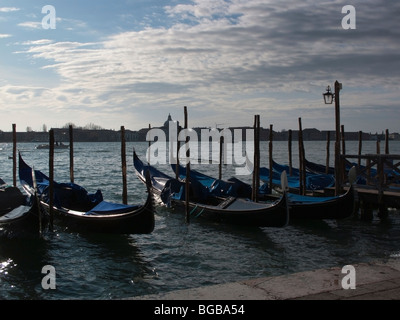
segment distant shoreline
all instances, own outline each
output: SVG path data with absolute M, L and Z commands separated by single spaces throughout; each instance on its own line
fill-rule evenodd
M 95 130 L 87 129 L 73 129 L 74 142 L 116 142 L 121 141 L 121 131 L 104 129 Z M 16 138 L 18 142 L 25 142 L 48 143 L 49 139 L 49 132 L 40 132 L 30 131 L 28 132 L 16 132 Z M 314 128 L 312 129 L 303 129 L 302 133 L 304 141 L 327 141 L 328 132 L 331 141 L 335 141 L 335 131 L 322 131 Z M 148 128 L 145 128 L 138 131 L 125 130 L 125 140 L 128 142 L 145 142 Z M 369 133 L 361 132 L 361 139 L 364 141 L 385 141 L 386 137 L 384 133 Z M 54 128 L 55 140 L 59 142 L 69 142 L 69 129 L 61 128 Z M 288 141 L 289 137 L 289 130 L 278 132 L 273 131 L 273 141 Z M 13 143 L 13 132 L 0 132 L 0 143 Z M 345 132 L 345 141 L 358 141 L 360 138 L 360 132 Z M 265 141 L 269 140 L 269 129 L 261 128 L 260 136 L 260 140 Z M 400 140 L 400 133 L 391 133 L 388 140 Z M 298 130 L 291 130 L 292 134 L 292 141 L 298 141 Z M 250 127 L 232 127 L 226 129 L 242 129 L 243 135 L 246 129 L 253 129 Z M 199 132 L 202 130 L 211 128 L 191 128 Z M 158 127 L 166 132 L 168 138 L 168 129 L 164 127 Z

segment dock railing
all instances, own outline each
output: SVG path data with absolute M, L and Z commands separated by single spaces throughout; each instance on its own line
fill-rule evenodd
M 348 180 L 346 169 L 350 166 L 355 166 L 357 170 L 357 176 L 359 180 L 362 179 L 366 182 L 362 184 L 362 187 L 376 189 L 380 199 L 385 190 L 396 191 L 400 192 L 400 155 L 386 154 L 376 154 L 354 155 L 342 154 L 340 157 L 341 168 L 340 175 L 343 179 L 342 181 Z

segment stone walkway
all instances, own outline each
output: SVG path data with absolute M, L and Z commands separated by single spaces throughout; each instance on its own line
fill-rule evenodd
M 353 265 L 354 269 L 349 271 L 342 270 L 342 266 L 333 268 L 309 271 L 273 277 L 260 278 L 190 289 L 180 290 L 166 293 L 130 298 L 134 300 L 400 300 L 400 259 L 393 259 L 386 262 L 363 263 Z M 355 284 L 355 289 L 350 288 L 344 289 Z

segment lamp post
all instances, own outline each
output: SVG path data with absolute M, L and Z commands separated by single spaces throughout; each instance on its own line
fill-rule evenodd
M 330 86 L 328 86 L 325 93 L 323 93 L 323 96 L 325 104 L 332 104 L 335 99 L 335 131 L 336 129 L 335 136 L 335 194 L 339 196 L 340 190 L 340 186 L 341 184 L 339 171 L 340 165 L 340 112 L 339 93 L 342 88 L 342 84 L 336 81 L 334 85 L 334 93 L 331 92 Z

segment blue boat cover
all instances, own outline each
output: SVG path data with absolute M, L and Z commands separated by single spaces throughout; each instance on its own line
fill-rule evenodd
M 227 181 L 219 180 L 205 175 L 195 170 L 190 170 L 190 198 L 194 201 L 202 202 L 211 197 L 220 196 L 249 197 L 251 194 L 251 187 L 248 185 L 235 178 L 232 178 Z M 149 171 L 153 186 L 161 192 L 160 197 L 164 204 L 168 206 L 171 205 L 171 199 L 183 201 L 185 200 L 185 182 L 176 179 L 169 176 L 149 165 L 145 165 L 136 155 L 134 158 L 134 165 L 136 170 L 144 177 L 144 172 Z M 179 178 L 183 180 L 186 178 L 186 168 L 179 166 Z M 176 172 L 176 167 L 173 163 L 172 166 L 173 171 Z
M 289 177 L 290 167 L 291 166 L 279 164 L 274 161 L 273 160 L 272 165 L 273 171 L 275 171 L 279 173 L 282 173 L 283 171 L 287 171 L 286 172 Z M 300 170 L 297 168 L 292 167 L 292 174 L 290 175 L 299 177 L 300 175 Z
M 337 197 L 322 197 L 306 196 L 290 193 L 288 193 L 288 199 L 290 203 L 294 204 L 299 203 L 303 204 L 304 203 L 319 203 L 339 198 Z
M 87 211 L 94 207 L 103 201 L 103 197 L 100 190 L 93 194 L 89 194 L 84 188 L 76 184 L 72 183 L 60 183 L 54 182 L 54 187 L 53 191 L 54 195 L 54 205 L 58 208 L 62 208 L 60 207 L 82 211 Z M 42 200 L 49 204 L 49 181 L 43 181 L 37 183 L 38 193 Z
M 116 203 L 109 202 L 105 201 L 101 201 L 101 202 L 89 211 L 84 214 L 87 215 L 105 215 L 105 214 L 109 215 L 126 213 L 137 209 L 141 206 L 137 205 L 127 205 Z
M 190 169 L 190 181 L 195 183 L 199 183 L 206 188 L 206 191 L 202 190 L 202 192 L 206 192 L 210 196 L 220 196 L 224 197 L 228 196 L 235 197 L 242 197 L 244 198 L 251 197 L 252 190 L 250 185 L 234 177 L 227 180 L 228 181 L 213 178 L 202 173 L 196 170 Z M 179 166 L 179 176 L 182 180 L 186 178 L 186 168 Z M 171 163 L 172 170 L 176 173 L 176 165 Z
M 168 205 L 166 206 L 171 206 L 171 198 L 179 199 L 183 199 L 184 201 L 184 187 L 183 183 L 175 179 L 171 178 L 171 179 L 167 180 L 164 186 L 161 190 L 161 193 L 160 197 L 164 204 Z
M 164 187 L 161 192 L 161 199 L 165 204 L 170 205 L 171 198 L 172 199 L 184 201 L 185 199 L 186 191 L 185 193 L 186 186 L 185 182 L 180 181 L 172 178 L 166 182 Z M 202 202 L 206 201 L 209 196 L 211 196 L 209 190 L 200 183 L 200 182 L 193 178 L 194 179 L 190 178 L 190 199 L 194 201 Z
M 190 178 L 196 180 L 209 189 L 211 189 L 211 188 L 213 184 L 216 179 L 205 175 L 195 170 L 191 169 L 190 172 Z M 183 167 L 179 165 L 178 167 L 179 169 L 178 175 L 179 173 L 179 178 L 183 180 L 186 178 L 186 168 Z M 171 167 L 174 172 L 176 172 L 176 164 L 171 164 Z
M 53 187 L 54 198 L 53 196 L 54 205 L 58 208 L 64 207 L 65 208 L 81 211 L 88 211 L 104 200 L 100 190 L 93 194 L 88 193 L 83 187 L 73 183 L 58 183 L 54 181 L 53 183 Z M 42 201 L 49 203 L 49 182 L 50 178 L 38 170 L 34 170 L 37 187 L 38 196 L 40 197 Z M 20 179 L 26 182 L 29 186 L 33 187 L 32 168 L 25 164 L 27 167 L 20 167 Z
M 327 174 L 312 174 L 308 173 L 306 176 L 306 190 L 320 190 L 329 187 L 333 187 L 335 183 L 334 176 Z M 299 188 L 300 186 L 299 175 L 293 175 L 291 176 L 287 175 L 288 183 L 289 188 Z M 260 167 L 260 179 L 265 182 L 269 181 L 270 174 L 270 170 L 264 167 Z M 272 181 L 274 185 L 281 185 L 280 173 L 276 171 L 272 171 Z

